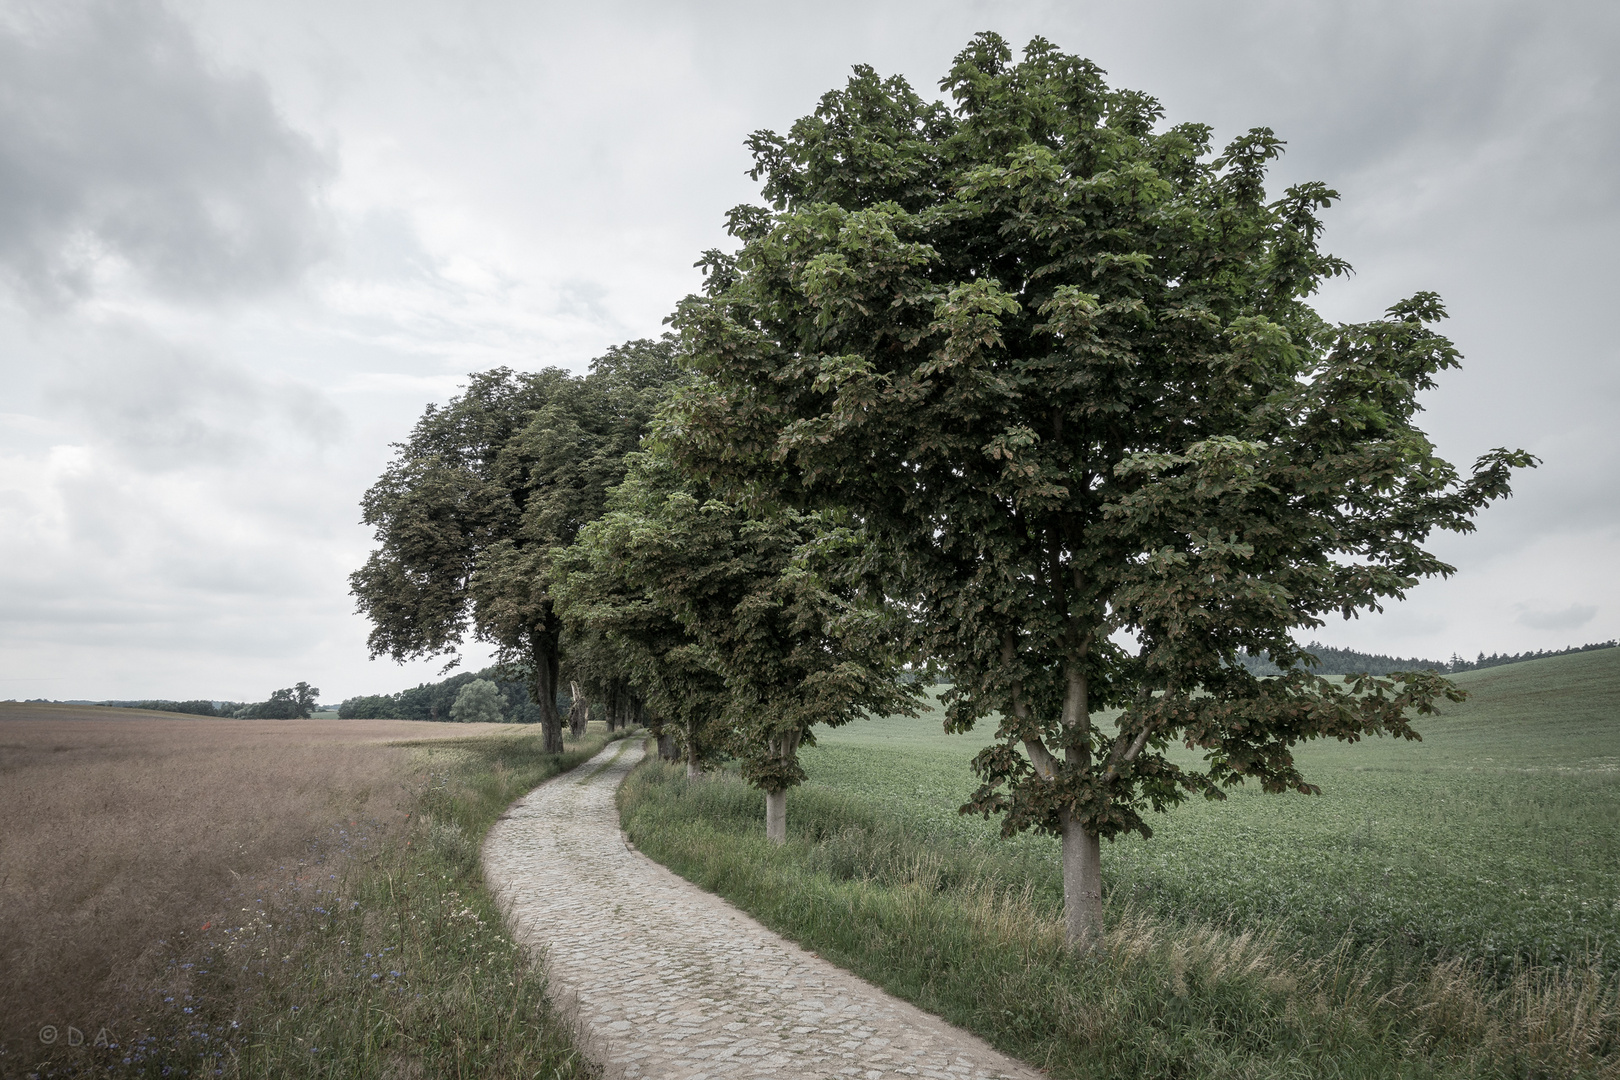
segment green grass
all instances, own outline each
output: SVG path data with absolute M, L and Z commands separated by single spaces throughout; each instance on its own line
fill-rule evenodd
M 954 813 L 974 784 L 965 763 L 989 735 L 945 736 L 936 718 L 873 721 L 826 734 L 802 756 L 810 781 L 789 797 L 790 844 L 774 852 L 763 841 L 762 797 L 729 776 L 688 784 L 676 769 L 649 764 L 620 793 L 627 831 L 642 850 L 836 962 L 1062 1076 L 1620 1076 L 1620 1025 L 1613 972 L 1620 945 L 1619 877 L 1620 651 L 1605 650 L 1462 675 L 1472 700 L 1420 725 L 1424 742 L 1311 746 L 1300 755 L 1323 797 L 1272 796 L 1241 789 L 1224 802 L 1187 804 L 1158 820 L 1159 835 L 1104 846 L 1110 941 L 1093 959 L 1076 960 L 1059 947 L 1061 891 L 1054 840 L 1034 836 L 1000 840 L 998 825 Z
M 1308 745 L 1297 755 L 1307 776 L 1324 788 L 1322 797 L 1267 795 L 1252 787 L 1235 789 L 1224 803 L 1195 800 L 1153 820 L 1154 838 L 1129 837 L 1104 846 L 1108 892 L 1164 917 L 1201 919 L 1240 927 L 1276 923 L 1322 947 L 1349 935 L 1423 953 L 1482 959 L 1504 973 L 1515 963 L 1578 963 L 1598 952 L 1611 969 L 1620 963 L 1620 648 L 1495 668 L 1458 676 L 1471 699 L 1420 725 L 1422 743 L 1382 740 Z M 999 823 L 959 818 L 955 812 L 974 785 L 965 763 L 989 733 L 949 737 L 931 717 L 877 721 L 829 732 L 803 757 L 811 785 L 854 796 L 948 843 L 971 845 L 999 835 Z M 1009 846 L 1047 871 L 1030 871 L 1042 892 L 1061 895 L 1055 841 L 1024 836 Z
M 546 996 L 543 976 L 508 934 L 482 879 L 477 850 L 490 825 L 511 802 L 545 780 L 587 760 L 609 740 L 605 732 L 592 732 L 557 756 L 541 753 L 539 733 L 526 729 L 485 738 L 405 744 L 417 750 L 420 783 L 409 822 L 391 835 L 373 826 L 339 830 L 280 880 L 250 881 L 202 938 L 174 954 L 168 984 L 156 989 L 150 1014 L 120 1028 L 122 1043 L 106 1050 L 89 1047 L 46 1064 L 32 1075 L 177 1076 L 353 1078 L 461 1077 L 566 1080 L 598 1074 L 574 1047 L 572 1020 L 556 1013 Z

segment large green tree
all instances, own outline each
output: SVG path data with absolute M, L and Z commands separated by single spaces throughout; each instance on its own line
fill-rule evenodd
M 547 752 L 562 750 L 561 719 L 556 709 L 561 631 L 550 593 L 552 560 L 602 508 L 608 491 L 623 478 L 625 456 L 637 447 L 655 409 L 676 376 L 673 337 L 619 345 L 594 362 L 585 379 L 554 368 L 528 374 L 502 369 L 474 374 L 464 392 L 442 407 L 430 406 L 361 505 L 380 546 L 350 580 L 359 610 L 374 624 L 369 640 L 372 653 L 400 659 L 441 655 L 456 658 L 468 636 L 494 645 L 502 662 L 524 673 L 538 710 Z
M 556 567 L 558 608 L 571 639 L 592 641 L 592 652 L 613 650 L 615 672 L 621 672 L 647 702 L 648 725 L 663 746 L 668 739 L 687 765 L 688 775 L 694 777 L 726 755 L 731 742 L 724 718 L 729 695 L 718 662 L 682 622 L 665 598 L 644 586 L 648 530 L 658 533 L 661 505 L 670 492 L 669 467 L 649 469 L 643 458 L 637 458 L 624 483 L 611 495 L 607 514 L 583 529 L 576 543 L 560 556 Z
M 236 712 L 236 716 L 260 719 L 277 719 L 310 718 L 317 705 L 320 690 L 300 680 L 294 687 L 275 690 L 267 701 L 243 707 Z
M 495 682 L 485 679 L 475 679 L 462 687 L 451 708 L 451 720 L 462 723 L 499 723 L 504 721 L 501 696 Z
M 659 455 L 637 455 L 635 467 L 615 498 L 615 510 L 585 532 L 580 547 L 590 575 L 564 589 L 584 601 L 606 594 L 621 615 L 643 619 L 641 633 L 667 635 L 648 650 L 662 653 L 659 666 L 691 700 L 665 690 L 659 697 L 681 717 L 683 741 L 691 769 L 708 753 L 726 748 L 740 758 L 745 779 L 765 793 L 767 836 L 778 843 L 786 839 L 786 793 L 805 779 L 797 750 L 813 743 L 815 725 L 838 726 L 870 713 L 910 712 L 918 688 L 901 680 L 901 655 L 889 616 L 862 599 L 845 574 L 847 530 L 831 528 L 818 517 L 785 510 L 757 514 L 709 497 L 703 486 L 687 482 Z
M 1431 326 L 1445 314 L 1436 296 L 1421 293 L 1366 324 L 1328 325 L 1307 301 L 1346 264 L 1318 250 L 1319 212 L 1338 196 L 1318 182 L 1267 194 L 1266 171 L 1283 146 L 1269 129 L 1253 129 L 1214 154 L 1206 125 L 1166 125 L 1152 97 L 1109 87 L 1096 65 L 1035 39 L 1017 63 L 1001 38 L 984 33 L 962 52 L 941 84 L 954 106 L 923 100 L 903 81 L 862 69 L 783 136 L 761 131 L 750 139 L 768 207 L 740 206 L 729 217 L 740 251 L 706 253 L 707 288 L 681 306 L 676 322 L 702 379 L 686 395 L 665 436 L 687 467 L 722 490 L 808 509 L 846 506 L 871 539 L 866 569 L 915 610 L 924 651 L 948 668 L 947 727 L 957 731 L 998 713 L 997 741 L 973 762 L 983 784 L 965 811 L 1003 814 L 1006 832 L 1033 828 L 1062 838 L 1068 936 L 1078 944 L 1101 927 L 1101 839 L 1150 830 L 1144 814 L 1251 779 L 1268 791 L 1315 791 L 1294 765 L 1293 747 L 1312 737 L 1417 736 L 1408 721 L 1454 690 L 1430 673 L 1343 685 L 1310 675 L 1293 633 L 1401 598 L 1419 579 L 1452 571 L 1423 545 L 1435 529 L 1466 532 L 1482 506 L 1508 494 L 1511 468 L 1532 463 L 1523 452 L 1492 451 L 1461 477 L 1416 425 L 1417 399 L 1459 355 Z M 1289 673 L 1259 680 L 1237 661 L 1241 651 L 1270 653 Z M 1202 768 L 1182 768 L 1164 753 L 1175 742 L 1203 752 Z

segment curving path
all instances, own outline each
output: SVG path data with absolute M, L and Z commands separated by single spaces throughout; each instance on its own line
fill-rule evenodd
M 483 851 L 486 878 L 507 907 L 516 937 L 545 956 L 553 995 L 578 1000 L 580 1023 L 610 1075 L 651 1080 L 717 1078 L 841 1078 L 934 1077 L 955 1080 L 1034 1080 L 1043 1074 L 990 1048 L 985 1042 L 821 960 L 630 848 L 620 831 L 613 791 L 645 752 L 639 740 L 612 743 L 588 764 L 542 785 L 514 804 L 491 831 Z

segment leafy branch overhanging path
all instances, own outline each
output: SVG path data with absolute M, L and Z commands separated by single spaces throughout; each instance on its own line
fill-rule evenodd
M 652 1080 L 698 1080 L 702 1078 L 843 1078 L 934 1077 L 955 1080 L 1036 1080 L 1041 1073 L 998 1052 L 978 1038 L 889 995 L 766 929 L 741 912 L 628 847 L 620 830 L 613 791 L 644 754 L 644 746 L 627 740 L 612 744 L 581 768 L 547 782 L 514 804 L 488 835 L 483 854 L 486 879 L 505 904 L 518 940 L 545 955 L 553 996 L 572 996 L 610 1076 Z

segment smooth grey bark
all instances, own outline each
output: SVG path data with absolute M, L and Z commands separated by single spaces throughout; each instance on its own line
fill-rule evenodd
M 589 715 L 589 704 L 583 699 L 578 682 L 571 681 L 570 686 L 572 699 L 568 715 L 568 719 L 571 732 L 574 737 L 579 738 L 585 734 Z
M 1063 809 L 1060 819 L 1066 942 L 1070 948 L 1090 949 L 1100 942 L 1103 928 L 1103 911 L 1101 895 L 1100 838 L 1086 830 Z M 1066 685 L 1061 717 L 1068 745 L 1063 761 L 1055 757 L 1040 738 L 1026 739 L 1025 748 L 1036 774 L 1048 783 L 1057 781 L 1061 771 L 1082 775 L 1091 768 L 1091 757 L 1083 737 L 1090 725 L 1088 686 L 1082 669 L 1083 655 L 1070 658 L 1066 664 Z M 1029 718 L 1021 683 L 1014 683 L 1012 690 L 1013 711 L 1021 721 Z M 1010 631 L 1003 639 L 1003 658 L 1010 666 L 1016 653 L 1016 638 Z
M 1101 893 L 1100 837 L 1088 832 L 1065 811 L 1061 812 L 1062 846 L 1066 940 L 1070 948 L 1092 948 L 1101 940 L 1103 917 Z M 1066 665 L 1066 689 L 1061 720 L 1069 739 L 1065 764 L 1072 773 L 1084 773 L 1090 769 L 1091 761 L 1083 736 L 1090 725 L 1087 682 L 1079 658 L 1071 658 Z
M 786 789 L 766 791 L 766 812 L 767 838 L 774 843 L 784 843 L 786 839 Z M 789 731 L 771 736 L 767 742 L 768 754 L 786 762 L 794 760 L 797 748 L 801 740 L 801 732 Z
M 1065 933 L 1067 944 L 1073 948 L 1087 949 L 1095 947 L 1100 941 L 1103 929 L 1103 915 L 1101 893 L 1100 837 L 1086 831 L 1064 811 L 1061 816 L 1062 830 L 1062 860 L 1064 891 Z
M 784 789 L 775 791 L 766 791 L 766 831 L 767 839 L 776 844 L 786 843 L 786 809 L 787 791 Z

